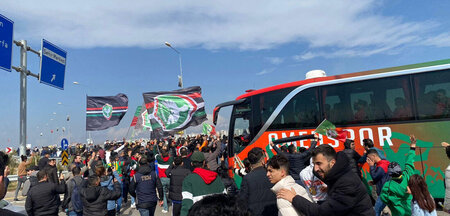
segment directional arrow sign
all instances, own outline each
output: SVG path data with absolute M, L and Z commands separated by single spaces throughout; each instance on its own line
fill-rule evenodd
M 7 71 L 11 72 L 12 58 L 13 33 L 13 30 L 14 22 L 10 20 L 4 16 L 0 14 L 0 69 L 3 69 Z
M 65 138 L 64 137 L 61 141 L 61 146 L 62 150 L 67 150 L 68 148 L 68 144 L 69 146 L 68 140 Z
M 61 155 L 61 161 L 62 165 L 68 165 L 68 161 L 69 157 L 68 159 L 68 154 L 66 150 L 64 150 Z
M 40 82 L 63 90 L 64 88 L 64 84 L 66 64 L 66 59 L 67 53 L 63 50 L 44 39 L 42 41 L 42 47 L 41 51 L 42 53 L 40 67 L 41 67 L 40 72 Z

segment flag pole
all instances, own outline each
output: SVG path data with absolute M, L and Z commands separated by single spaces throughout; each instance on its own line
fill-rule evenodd
M 127 131 L 126 136 L 125 134 L 125 138 L 128 138 L 128 135 L 131 128 L 131 126 L 130 126 Z

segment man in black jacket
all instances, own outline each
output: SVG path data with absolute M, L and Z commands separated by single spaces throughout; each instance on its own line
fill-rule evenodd
M 253 216 L 270 216 L 278 214 L 278 209 L 276 203 L 276 196 L 270 189 L 274 186 L 269 181 L 264 167 L 265 163 L 265 155 L 264 151 L 260 148 L 256 147 L 248 152 L 248 159 L 251 164 L 251 172 L 244 176 L 241 185 L 241 189 L 239 195 L 240 200 L 247 205 L 249 209 Z
M 296 195 L 294 190 L 282 189 L 276 196 L 285 199 L 291 202 L 296 210 L 310 216 L 323 215 L 340 215 L 345 216 L 360 215 L 371 216 L 375 214 L 370 198 L 363 184 L 358 176 L 350 168 L 347 156 L 342 152 L 336 153 L 331 146 L 324 144 L 316 148 L 312 153 L 312 157 L 314 165 L 314 174 L 327 184 L 328 188 L 327 192 L 328 196 L 326 200 L 320 204 L 313 203 L 300 196 Z
M 166 175 L 170 178 L 169 197 L 172 201 L 173 205 L 172 214 L 174 216 L 178 216 L 180 215 L 182 200 L 183 199 L 182 194 L 182 184 L 185 177 L 191 173 L 191 171 L 185 168 L 184 167 L 183 161 L 182 157 L 178 157 L 180 156 L 174 158 L 174 162 L 173 163 L 166 171 Z
M 290 174 L 297 184 L 304 186 L 303 182 L 300 179 L 299 173 L 306 167 L 310 159 L 312 150 L 316 147 L 317 141 L 312 141 L 309 149 L 301 153 L 297 152 L 297 150 L 296 146 L 292 144 L 288 147 L 288 151 L 289 153 L 282 152 L 278 147 L 271 142 L 270 144 L 277 153 L 282 155 L 289 159 L 289 173 Z M 313 134 L 315 135 L 305 135 L 304 134 L 303 139 L 318 139 L 318 134 Z
M 346 139 L 344 143 L 344 148 L 343 152 L 345 153 L 349 160 L 349 164 L 352 170 L 355 174 L 361 178 L 362 178 L 361 173 L 361 171 L 358 165 L 358 161 L 359 161 L 361 157 L 355 150 L 355 144 L 354 140 L 348 139 Z
M 42 170 L 46 167 L 44 166 L 47 166 L 50 156 L 50 155 L 49 151 L 45 151 L 44 155 L 45 156 L 40 159 L 38 164 L 39 170 Z
M 43 215 L 47 216 L 58 215 L 58 210 L 60 202 L 59 198 L 59 194 L 62 194 L 66 192 L 66 187 L 63 174 L 60 176 L 61 184 L 52 183 L 47 181 L 47 174 L 44 170 L 40 170 L 37 175 L 39 183 L 31 188 L 28 194 L 25 205 L 26 211 L 29 216 L 36 216 Z
M 139 167 L 133 178 L 130 182 L 129 191 L 130 195 L 136 197 L 137 201 L 137 208 L 142 215 L 153 215 L 156 208 L 157 203 L 158 199 L 161 206 L 163 203 L 163 189 L 162 184 L 157 174 L 150 167 L 146 158 L 141 158 L 139 162 Z M 159 199 L 158 197 L 156 191 L 158 189 Z
M 100 178 L 96 175 L 90 175 L 88 179 L 88 186 L 81 189 L 81 199 L 83 203 L 83 215 L 96 216 L 103 216 L 107 215 L 107 200 L 117 200 L 121 195 L 121 186 L 114 177 L 114 190 L 112 191 L 105 187 L 100 186 Z

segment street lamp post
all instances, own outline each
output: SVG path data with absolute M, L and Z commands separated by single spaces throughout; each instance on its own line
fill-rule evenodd
M 86 89 L 86 96 L 87 98 L 90 88 L 90 87 L 86 85 L 82 84 L 78 83 L 80 82 L 74 81 L 73 84 L 75 85 L 82 86 L 86 87 L 87 91 Z M 89 140 L 90 142 L 92 141 L 91 134 L 91 132 L 90 131 L 86 131 L 86 140 L 90 139 Z M 67 118 L 68 120 L 66 121 L 69 121 L 69 117 Z
M 173 47 L 172 46 L 169 42 L 165 42 L 165 45 L 172 49 L 173 50 L 178 54 L 179 59 L 180 75 L 181 76 L 178 76 L 179 83 L 178 84 L 179 87 L 183 88 L 183 80 L 182 63 L 182 59 L 181 54 L 178 50 Z

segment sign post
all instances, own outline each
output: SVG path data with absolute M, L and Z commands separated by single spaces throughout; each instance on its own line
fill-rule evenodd
M 9 71 L 13 69 L 20 73 L 20 142 L 19 146 L 20 150 L 20 155 L 25 155 L 26 151 L 27 123 L 27 76 L 32 76 L 38 79 L 42 83 L 64 90 L 64 82 L 67 52 L 63 50 L 43 39 L 42 42 L 42 49 L 37 51 L 28 46 L 26 40 L 16 41 L 13 37 L 14 22 L 0 14 L 0 68 Z M 33 52 L 40 57 L 40 74 L 34 74 L 27 69 L 27 51 Z M 21 48 L 20 51 L 20 67 L 12 66 L 12 45 L 13 43 Z
M 10 20 L 4 16 L 0 14 L 0 69 L 3 69 L 7 71 L 11 72 L 12 60 L 12 52 L 13 38 L 13 34 L 14 22 Z

